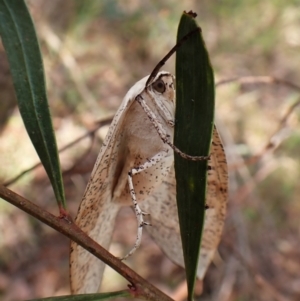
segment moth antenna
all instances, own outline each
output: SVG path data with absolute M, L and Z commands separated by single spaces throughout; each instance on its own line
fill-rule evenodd
M 181 38 L 176 44 L 167 54 L 156 66 L 151 73 L 146 83 L 146 87 L 151 83 L 158 73 L 161 68 L 166 62 L 177 50 L 184 42 L 194 34 L 197 32 L 201 32 L 201 29 L 202 28 L 198 27 L 194 29 Z

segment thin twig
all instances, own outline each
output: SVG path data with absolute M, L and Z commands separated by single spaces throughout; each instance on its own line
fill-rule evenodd
M 109 117 L 107 118 L 97 122 L 95 128 L 89 131 L 68 144 L 60 149 L 59 148 L 59 153 L 63 152 L 68 149 L 79 143 L 81 141 L 88 137 L 93 136 L 95 133 L 97 131 L 102 127 L 111 123 L 113 117 Z M 42 165 L 42 163 L 40 162 L 23 171 L 19 174 L 11 179 L 8 180 L 1 184 L 5 186 L 7 186 L 6 187 L 11 185 L 16 182 L 25 175 L 30 172 Z
M 282 79 L 270 76 L 241 76 L 239 77 L 235 77 L 219 81 L 220 82 L 216 83 L 216 87 L 234 82 L 249 84 L 260 84 L 258 83 L 265 84 L 273 84 L 282 85 L 288 87 L 297 91 L 300 92 L 300 86 L 299 86 L 292 82 Z
M 201 28 L 199 27 L 197 27 L 181 38 L 176 44 L 167 54 L 156 66 L 151 73 L 146 83 L 146 87 L 150 84 L 151 84 L 153 80 L 159 71 L 166 62 L 177 50 L 182 44 L 194 34 L 198 32 L 201 33 Z M 189 12 L 188 14 L 190 14 Z
M 268 140 L 267 144 L 263 148 L 263 149 L 243 162 L 243 165 L 252 165 L 258 162 L 261 158 L 264 155 L 268 152 L 272 151 L 278 147 L 286 137 L 281 134 L 282 130 L 286 124 L 287 120 L 294 111 L 300 104 L 300 97 L 297 101 L 290 105 L 283 117 L 280 119 L 279 124 L 277 128 Z M 291 89 L 295 90 L 300 93 L 300 86 L 299 86 L 292 82 L 282 79 L 270 76 L 243 76 L 239 77 L 236 77 L 219 81 L 216 85 L 216 87 L 227 84 L 235 82 L 242 84 L 273 84 L 285 86 Z M 230 169 L 233 170 L 240 168 L 239 164 L 230 165 Z
M 111 254 L 88 236 L 70 220 L 57 217 L 10 190 L 4 186 L 0 184 L 0 197 L 25 212 L 29 214 L 71 239 L 108 265 L 130 282 L 130 292 L 137 297 L 143 297 L 149 300 L 154 300 L 171 301 L 173 300 L 148 282 Z

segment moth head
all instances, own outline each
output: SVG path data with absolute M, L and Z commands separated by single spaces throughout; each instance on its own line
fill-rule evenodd
M 160 71 L 153 80 L 145 89 L 146 93 L 152 101 L 159 113 L 165 120 L 169 125 L 174 125 L 175 101 L 174 76 L 168 72 L 164 71 Z
M 161 72 L 153 82 L 150 86 L 152 91 L 157 95 L 162 97 L 166 100 L 172 102 L 174 102 L 175 93 L 174 84 L 174 76 L 167 72 Z

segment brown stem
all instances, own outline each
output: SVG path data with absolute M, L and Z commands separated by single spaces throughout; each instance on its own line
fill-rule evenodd
M 57 217 L 46 211 L 2 185 L 0 185 L 0 197 L 29 214 L 71 239 L 108 265 L 129 281 L 134 288 L 136 297 L 142 297 L 147 300 L 152 300 L 171 301 L 173 300 L 148 282 L 128 267 L 117 258 L 115 257 L 89 237 L 69 219 Z

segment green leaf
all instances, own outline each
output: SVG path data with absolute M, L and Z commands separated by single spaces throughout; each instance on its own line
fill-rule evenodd
M 199 29 L 199 33 L 193 34 L 178 48 L 176 56 L 176 98 L 175 129 L 174 144 L 181 150 L 187 154 L 195 156 L 205 156 L 209 155 L 213 125 L 214 111 L 214 79 L 213 72 L 201 33 Z M 175 154 L 175 165 L 177 188 L 177 204 L 187 279 L 189 300 L 193 300 L 193 294 L 197 268 L 203 225 L 204 220 L 206 185 L 207 161 L 193 161 L 187 160 Z M 192 15 L 184 13 L 181 19 L 178 30 L 177 42 L 184 36 L 198 27 Z
M 29 300 L 32 301 L 92 301 L 105 300 L 109 300 L 118 297 L 122 297 L 133 298 L 129 291 L 128 290 L 125 290 L 121 291 L 104 293 L 90 294 L 70 295 L 54 297 L 36 299 Z
M 52 184 L 57 201 L 60 208 L 66 208 L 64 192 L 57 147 L 47 100 L 42 59 L 37 38 L 31 17 L 24 1 L 22 0 L 0 0 L 0 32 L 7 55 L 10 67 L 19 107 L 26 129 Z

